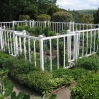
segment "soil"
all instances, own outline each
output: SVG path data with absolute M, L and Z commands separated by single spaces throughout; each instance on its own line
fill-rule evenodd
M 30 99 L 41 99 L 39 98 L 43 96 L 42 95 L 33 90 L 31 90 L 27 88 L 20 85 L 12 79 L 10 78 L 8 78 L 12 81 L 13 87 L 14 85 L 13 91 L 15 91 L 17 95 L 20 91 L 23 91 L 28 94 L 30 95 Z M 73 83 L 69 86 L 66 87 L 64 86 L 58 89 L 57 89 L 54 91 L 49 95 L 48 96 L 46 99 L 48 99 L 52 94 L 56 94 L 57 95 L 56 99 L 70 99 L 70 88 L 76 85 L 76 82 Z

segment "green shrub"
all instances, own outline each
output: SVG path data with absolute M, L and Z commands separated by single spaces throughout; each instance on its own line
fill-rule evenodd
M 19 19 L 20 21 L 29 20 L 30 18 L 30 16 L 28 15 L 19 15 Z
M 51 20 L 52 19 L 52 15 L 56 12 L 60 10 L 57 6 L 49 6 L 47 9 L 47 14 L 51 16 Z
M 22 59 L 18 59 L 14 57 L 10 57 L 12 58 L 8 58 L 3 65 L 3 67 L 8 68 L 10 72 L 10 73 L 12 76 L 16 76 L 18 74 L 26 74 L 31 71 L 32 71 L 33 67 L 32 63 L 31 63 L 27 60 Z
M 31 27 L 29 31 L 27 31 L 31 34 L 29 35 L 33 35 L 38 36 L 42 34 L 42 32 L 41 27 L 37 26 L 38 27 Z
M 46 27 L 42 30 L 42 34 L 43 32 L 46 37 L 51 36 L 55 36 L 55 33 L 51 31 L 49 25 L 48 27 L 48 23 L 46 23 Z
M 94 70 L 96 73 L 98 69 L 99 71 L 99 59 L 97 55 L 93 55 L 95 56 L 87 57 L 83 57 L 82 59 L 78 59 L 77 62 L 77 67 L 81 67 L 89 70 Z
M 40 14 L 42 15 L 37 16 L 37 21 L 48 21 L 52 18 L 50 16 L 45 14 Z
M 88 70 L 87 70 L 83 68 L 74 68 L 73 70 L 72 68 L 72 73 L 71 74 L 74 79 L 74 80 L 78 80 L 83 78 L 84 76 L 85 78 L 87 74 L 88 76 Z
M 50 73 L 42 71 L 31 71 L 30 73 L 26 74 L 17 74 L 17 81 L 19 82 L 23 85 L 27 86 L 32 89 L 34 89 L 40 93 L 45 94 L 43 93 L 47 93 L 52 90 L 53 87 L 52 86 L 50 82 L 49 83 L 49 79 L 52 79 L 52 75 Z
M 16 30 L 19 31 L 24 31 L 22 30 L 30 31 L 30 27 L 25 25 L 21 26 L 17 26 Z
M 91 72 L 89 72 L 89 73 L 86 77 L 82 77 L 84 78 L 79 80 L 81 81 L 78 81 L 77 85 L 75 87 L 71 88 L 71 98 L 69 99 L 99 99 L 99 74 L 95 74 Z
M 4 62 L 5 64 L 6 59 L 7 59 L 11 56 L 2 52 L 0 52 L 0 67 L 1 69 Z
M 52 17 L 52 20 L 56 22 L 68 22 L 72 21 L 72 15 L 70 13 L 62 11 L 57 11 L 59 12 L 54 13 Z

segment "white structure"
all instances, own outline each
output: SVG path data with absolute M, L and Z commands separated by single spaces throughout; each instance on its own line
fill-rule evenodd
M 64 32 L 64 34 L 55 36 L 47 37 L 41 36 L 37 37 L 26 35 L 26 31 L 22 31 L 22 32 L 12 30 L 0 29 L 0 49 L 4 51 L 8 51 L 8 53 L 15 56 L 22 53 L 24 54 L 25 60 L 27 60 L 28 58 L 29 61 L 34 63 L 34 66 L 41 66 L 39 67 L 43 70 L 46 70 L 46 68 L 49 68 L 51 72 L 53 69 L 54 64 L 56 69 L 60 68 L 60 66 L 63 66 L 63 68 L 67 68 L 72 66 L 78 58 L 80 58 L 84 56 L 89 56 L 97 52 L 99 45 L 98 47 L 97 41 L 99 38 L 99 28 L 95 29 L 90 29 L 86 30 L 72 31 L 68 30 L 66 35 Z M 62 52 L 62 56 L 61 54 Z

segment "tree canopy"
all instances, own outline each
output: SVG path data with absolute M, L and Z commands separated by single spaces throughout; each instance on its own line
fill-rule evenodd
M 47 12 L 47 8 L 51 5 L 56 6 L 56 0 L 0 0 L 0 21 L 4 21 L 17 20 L 19 19 L 19 15 L 23 15 L 27 14 L 25 15 L 30 15 L 31 18 L 35 19 L 38 14 L 43 14 Z
M 94 23 L 97 24 L 99 23 L 99 7 L 98 9 L 93 15 L 94 19 Z

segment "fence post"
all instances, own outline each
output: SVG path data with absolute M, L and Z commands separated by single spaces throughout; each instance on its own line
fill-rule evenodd
M 25 25 L 28 26 L 27 24 L 27 20 L 25 20 Z
M 74 30 L 74 26 L 75 22 L 74 21 L 72 22 L 73 26 L 73 32 Z
M 14 29 L 15 25 L 15 21 L 12 21 L 12 29 Z
M 33 28 L 35 24 L 34 23 L 34 19 L 32 22 L 32 26 Z
M 29 23 L 30 29 L 31 27 L 31 21 L 30 19 Z
M 71 32 L 71 22 L 69 22 L 69 29 Z
M 76 36 L 75 34 L 75 42 L 74 40 L 75 46 L 74 44 L 75 48 L 75 63 L 77 61 L 79 53 L 79 42 L 78 44 L 79 40 L 78 32 L 75 32 Z
M 14 31 L 14 51 L 15 57 L 18 53 L 18 46 L 17 35 L 16 36 L 17 31 Z
M 39 40 L 40 52 L 40 66 L 43 71 L 44 71 L 44 57 L 43 52 L 44 54 L 43 49 L 43 38 L 44 36 L 43 35 L 39 35 Z
M 44 21 L 44 27 L 46 27 L 46 23 L 48 22 Z
M 67 46 L 68 58 L 68 63 L 71 59 L 71 37 L 69 36 L 67 36 Z M 67 30 L 67 34 L 70 34 L 70 30 Z

